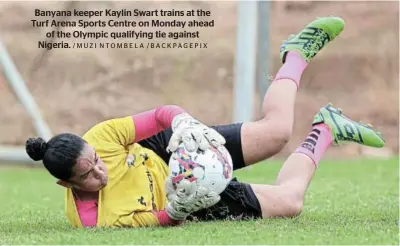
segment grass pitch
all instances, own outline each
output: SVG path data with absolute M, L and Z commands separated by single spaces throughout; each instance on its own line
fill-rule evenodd
M 169 228 L 125 229 L 71 229 L 64 215 L 63 189 L 55 184 L 55 180 L 41 169 L 0 168 L 0 244 L 375 244 L 398 244 L 399 228 L 399 181 L 398 158 L 387 161 L 367 160 L 340 162 L 322 162 L 307 193 L 304 211 L 300 216 L 294 219 L 271 219 L 243 222 L 224 222 L 190 223 L 180 227 Z M 236 173 L 240 180 L 255 183 L 273 183 L 281 162 L 271 161 L 254 166 L 251 170 L 243 170 Z

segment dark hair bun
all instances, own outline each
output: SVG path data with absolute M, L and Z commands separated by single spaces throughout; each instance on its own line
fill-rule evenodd
M 27 155 L 28 153 L 29 157 L 35 161 L 38 161 L 43 159 L 45 153 L 47 148 L 47 144 L 45 140 L 39 137 L 37 138 L 29 138 L 26 142 L 26 146 L 25 144 Z

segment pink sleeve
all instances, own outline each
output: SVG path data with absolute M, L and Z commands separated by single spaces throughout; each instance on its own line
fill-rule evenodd
M 159 221 L 160 225 L 163 226 L 175 226 L 179 225 L 183 223 L 183 221 L 178 221 L 171 218 L 170 218 L 165 210 L 161 210 L 161 211 L 154 212 L 155 215 Z
M 81 201 L 77 199 L 75 199 L 76 204 L 78 212 L 81 222 L 82 223 L 84 227 L 96 227 L 97 222 L 98 208 L 97 210 L 96 200 L 86 201 Z
M 171 126 L 172 121 L 175 116 L 182 113 L 186 113 L 183 109 L 178 106 L 172 105 L 164 105 L 166 106 L 161 106 L 153 110 L 148 111 L 138 114 L 132 116 L 135 126 L 135 142 L 137 142 L 150 137 L 166 129 Z

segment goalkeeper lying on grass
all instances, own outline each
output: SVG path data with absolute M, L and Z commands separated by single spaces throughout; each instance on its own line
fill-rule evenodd
M 34 160 L 43 160 L 44 165 L 51 174 L 59 180 L 57 183 L 66 187 L 66 215 L 74 227 L 135 227 L 159 225 L 163 226 L 176 225 L 185 220 L 242 219 L 296 216 L 301 212 L 307 187 L 326 149 L 333 143 L 337 144 L 341 141 L 350 141 L 369 146 L 380 147 L 384 145 L 383 137 L 370 126 L 355 122 L 345 117 L 340 110 L 330 105 L 324 107 L 315 115 L 311 132 L 304 141 L 284 163 L 274 185 L 259 185 L 242 183 L 234 178 L 224 192 L 218 195 L 202 187 L 195 194 L 186 194 L 183 182 L 174 190 L 167 176 L 167 164 L 172 151 L 176 150 L 181 140 L 189 150 L 203 149 L 224 144 L 231 154 L 235 169 L 239 169 L 267 159 L 280 151 L 290 138 L 293 129 L 295 97 L 300 85 L 300 78 L 309 61 L 330 41 L 340 34 L 344 27 L 343 19 L 334 17 L 316 19 L 297 35 L 293 36 L 281 46 L 281 55 L 283 64 L 265 96 L 263 110 L 265 117 L 259 121 L 209 127 L 203 125 L 177 106 L 165 106 L 133 116 L 105 121 L 93 127 L 82 138 L 72 134 L 59 134 L 46 143 L 42 138 L 30 138 L 26 144 L 27 153 Z

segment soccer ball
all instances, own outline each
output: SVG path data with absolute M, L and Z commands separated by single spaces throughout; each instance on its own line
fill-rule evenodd
M 217 148 L 211 147 L 205 151 L 199 150 L 195 152 L 190 152 L 185 148 L 183 144 L 180 144 L 177 150 L 172 153 L 169 162 L 169 174 L 172 178 L 174 185 L 185 179 L 191 182 L 191 187 L 189 192 L 193 192 L 196 191 L 198 185 L 202 185 L 218 194 L 222 193 L 226 188 L 232 178 L 233 167 L 232 158 L 227 150 L 223 145 Z

